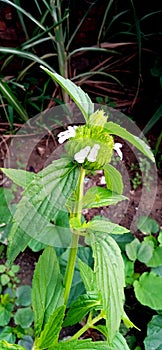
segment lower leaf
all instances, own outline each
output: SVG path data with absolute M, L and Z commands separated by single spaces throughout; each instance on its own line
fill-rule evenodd
M 103 309 L 105 312 L 106 317 L 107 335 L 108 344 L 112 344 L 113 339 L 115 335 L 119 330 L 122 314 L 123 316 L 124 292 L 125 281 L 124 270 L 124 264 L 119 247 L 113 238 L 108 235 L 103 233 L 103 234 L 94 234 L 90 236 L 94 259 L 94 271 L 96 274 L 96 279 L 98 291 L 101 294 Z

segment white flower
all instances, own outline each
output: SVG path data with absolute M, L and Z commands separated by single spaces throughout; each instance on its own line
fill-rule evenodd
M 101 176 L 100 183 L 101 185 L 105 185 L 106 183 L 105 176 Z
M 58 137 L 58 142 L 61 144 L 68 139 L 72 137 L 75 137 L 77 126 L 74 125 L 72 128 L 72 126 L 68 126 L 68 130 L 61 132 L 57 135 Z
M 90 146 L 86 146 L 86 147 L 82 149 L 74 155 L 74 159 L 79 163 L 84 163 L 85 159 L 88 158 L 86 159 L 90 162 L 95 162 L 97 157 L 98 151 L 100 147 L 100 145 L 99 144 L 95 144 L 92 148 Z
M 91 150 L 90 151 L 87 157 L 88 161 L 93 162 L 95 162 L 97 157 L 98 152 L 100 148 L 100 145 L 99 144 L 95 144 Z
M 115 143 L 113 149 L 114 147 L 114 149 L 117 153 L 122 161 L 123 158 L 123 154 L 120 148 L 122 148 L 122 144 L 120 143 Z
M 86 146 L 86 147 L 82 149 L 74 155 L 74 159 L 79 163 L 83 163 L 88 154 L 90 150 L 90 146 Z

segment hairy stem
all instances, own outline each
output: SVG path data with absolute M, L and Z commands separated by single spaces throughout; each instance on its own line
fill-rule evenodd
M 68 261 L 65 273 L 64 282 L 65 290 L 64 294 L 64 298 L 65 304 L 67 304 L 69 296 L 73 278 L 75 265 L 78 247 L 79 236 L 79 232 L 76 230 L 72 233 L 72 237 L 70 249 Z M 77 186 L 76 191 L 75 202 L 73 214 L 73 217 L 76 217 L 79 221 L 81 220 L 82 206 L 83 190 L 84 184 L 85 170 L 81 167 Z

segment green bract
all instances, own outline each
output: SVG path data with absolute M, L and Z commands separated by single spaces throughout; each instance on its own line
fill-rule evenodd
M 96 170 L 103 169 L 104 165 L 110 162 L 112 155 L 114 143 L 113 138 L 105 128 L 104 130 L 104 125 L 107 119 L 102 110 L 99 110 L 90 116 L 90 120 L 88 124 L 77 127 L 75 137 L 71 138 L 67 143 L 66 148 L 68 155 L 81 164 L 84 169 L 92 170 Z

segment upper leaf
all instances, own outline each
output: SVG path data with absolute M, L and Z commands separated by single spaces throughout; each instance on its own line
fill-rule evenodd
M 59 264 L 57 258 L 55 251 L 52 247 L 47 247 L 44 251 L 40 257 L 35 269 L 32 286 L 32 302 L 34 313 L 34 325 L 36 337 L 40 336 L 40 334 L 44 327 L 48 322 L 50 317 L 56 309 L 60 306 L 64 304 L 64 300 L 63 296 L 64 292 L 62 276 L 60 272 Z M 55 319 L 56 314 L 52 315 Z
M 125 196 L 114 193 L 109 190 L 108 189 L 97 186 L 92 186 L 94 187 L 89 188 L 85 194 L 85 195 L 83 198 L 83 208 L 93 208 L 102 206 L 106 206 L 116 204 L 120 201 L 127 199 Z
M 111 122 L 107 122 L 104 126 L 110 133 L 118 136 L 126 140 L 136 147 L 138 149 L 146 156 L 152 161 L 155 162 L 155 159 L 152 152 L 150 148 L 143 140 L 127 131 L 126 129 L 115 123 Z
M 76 104 L 82 113 L 86 121 L 88 121 L 88 117 L 93 113 L 94 109 L 94 105 L 91 100 L 89 96 L 78 86 L 68 79 L 63 78 L 62 76 L 56 73 L 54 73 L 48 69 L 42 66 L 40 67 L 50 76 L 63 88 Z
M 126 233 L 131 231 L 126 228 L 117 224 L 113 223 L 107 219 L 106 218 L 104 219 L 99 220 L 94 218 L 94 219 L 83 225 L 87 231 L 91 232 L 98 231 L 96 232 L 115 234 L 121 234 Z
M 71 163 L 68 159 L 65 158 L 55 161 L 35 176 L 24 192 L 22 198 L 18 204 L 13 219 L 13 223 L 9 238 L 8 259 L 13 261 L 22 249 L 23 251 L 32 239 L 36 239 L 43 243 L 48 242 L 49 245 L 62 244 L 62 241 L 59 242 L 59 237 L 60 231 L 64 233 L 64 241 L 67 237 L 67 245 L 70 238 L 69 236 L 70 232 L 69 229 L 61 229 L 55 223 L 55 219 L 57 216 L 60 209 L 65 210 L 65 204 L 67 200 L 71 195 L 73 190 L 75 189 L 78 177 L 78 169 L 76 164 Z
M 104 166 L 104 174 L 107 186 L 107 188 L 113 192 L 117 193 L 118 194 L 122 194 L 123 190 L 123 184 L 122 177 L 118 170 L 111 165 L 109 164 L 108 164 Z
M 103 233 L 102 235 L 97 233 L 90 235 L 91 243 L 92 248 L 94 257 L 94 271 L 96 274 L 96 283 L 98 290 L 101 294 L 103 307 L 106 317 L 107 335 L 108 343 L 111 344 L 116 333 L 119 329 L 121 318 L 123 314 L 124 292 L 125 280 L 124 269 L 124 265 L 120 250 L 117 244 L 114 239 L 110 236 Z

